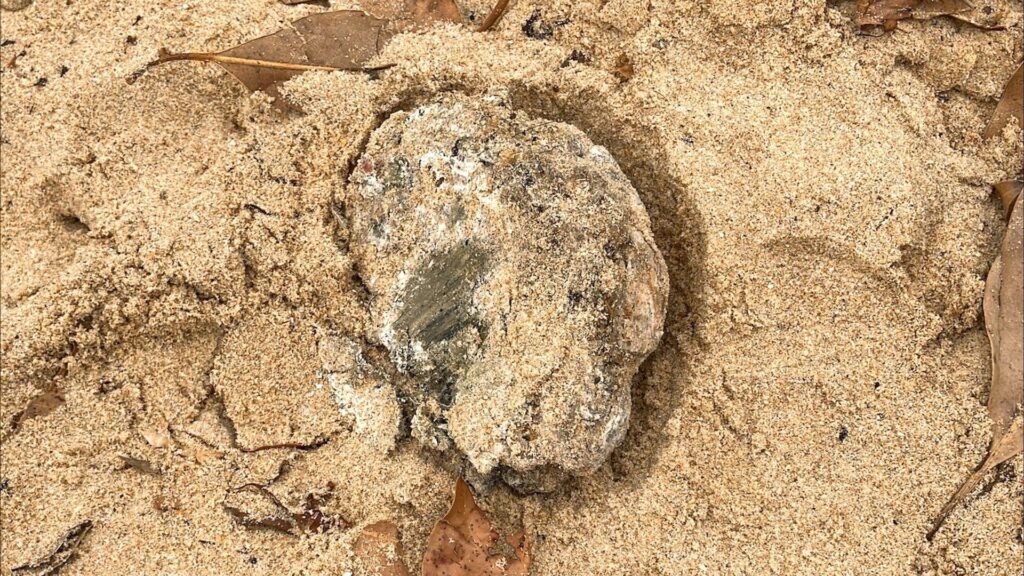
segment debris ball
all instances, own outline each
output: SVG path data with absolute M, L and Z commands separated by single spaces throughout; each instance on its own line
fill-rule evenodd
M 352 174 L 344 202 L 350 219 L 351 247 L 371 299 L 372 338 L 384 345 L 403 378 L 398 392 L 411 424 L 412 435 L 429 448 L 463 454 L 477 477 L 498 476 L 520 491 L 552 490 L 567 475 L 585 475 L 599 467 L 624 436 L 629 420 L 631 383 L 641 362 L 655 348 L 662 334 L 668 286 L 666 266 L 654 242 L 648 215 L 636 192 L 611 155 L 572 125 L 525 116 L 495 99 L 449 95 L 414 110 L 394 113 L 373 133 Z

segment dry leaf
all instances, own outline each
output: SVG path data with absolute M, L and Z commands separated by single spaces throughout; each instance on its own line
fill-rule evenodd
M 31 419 L 46 416 L 65 403 L 64 397 L 57 390 L 44 390 L 34 397 L 27 403 L 26 407 L 13 418 L 12 428 L 17 429 L 26 421 Z
M 510 536 L 507 541 L 515 551 L 515 560 L 502 554 L 489 554 L 500 536 L 493 530 L 490 522 L 478 506 L 468 485 L 460 478 L 456 482 L 454 499 L 448 513 L 436 524 L 429 537 L 422 567 L 422 576 L 524 576 L 529 573 L 530 558 L 525 536 L 521 534 Z
M 65 565 L 73 559 L 79 546 L 93 526 L 91 520 L 85 520 L 72 528 L 61 538 L 52 552 L 45 557 L 35 562 L 11 569 L 12 576 L 30 575 L 35 576 L 47 576 L 55 574 Z
M 875 26 L 882 26 L 887 30 L 894 28 L 896 21 L 912 17 L 914 7 L 922 0 L 858 0 L 856 8 L 856 24 L 863 29 Z
M 461 15 L 453 0 L 406 0 L 404 13 L 393 19 L 382 19 L 358 10 L 345 10 L 314 14 L 294 21 L 286 28 L 218 53 L 171 53 L 161 50 L 157 59 L 128 79 L 132 81 L 150 67 L 172 61 L 189 60 L 215 62 L 220 65 L 251 91 L 261 90 L 275 97 L 275 103 L 286 110 L 290 105 L 280 97 L 279 88 L 282 83 L 304 71 L 356 71 L 371 72 L 387 69 L 392 64 L 366 68 L 366 63 L 376 56 L 391 38 L 398 33 L 441 21 L 461 22 Z
M 389 521 L 381 521 L 365 527 L 355 541 L 353 550 L 369 573 L 381 576 L 409 576 L 408 568 L 401 559 L 402 551 L 402 546 L 399 538 L 397 526 Z
M 419 26 L 424 27 L 437 22 L 463 23 L 463 19 L 460 11 L 454 0 L 365 0 L 360 3 L 360 7 L 374 17 L 391 22 L 400 23 L 395 26 L 402 29 Z
M 887 31 L 894 30 L 899 20 L 909 19 L 924 20 L 945 16 L 987 30 L 997 30 L 1005 28 L 991 21 L 983 15 L 975 14 L 971 3 L 966 0 L 858 0 L 856 10 L 856 23 L 862 30 L 880 26 Z
M 1017 180 L 1007 180 L 995 184 L 993 187 L 999 196 L 1007 215 L 1011 214 L 1015 202 L 1024 188 L 1024 182 Z
M 939 513 L 928 536 L 930 541 L 948 515 L 976 486 L 989 470 L 1024 451 L 1024 431 L 1022 425 L 1021 403 L 1024 398 L 1024 300 L 1022 281 L 1024 270 L 1024 222 L 1019 201 L 1013 206 L 1000 254 L 993 263 L 986 281 L 984 304 L 985 329 L 991 345 L 992 377 L 988 408 L 992 423 L 992 439 L 987 456 L 955 493 Z
M 1013 74 L 1005 86 L 999 102 L 983 134 L 985 140 L 1001 133 L 1011 118 L 1016 118 L 1019 127 L 1024 127 L 1024 71 L 1024 63 L 1022 63 Z

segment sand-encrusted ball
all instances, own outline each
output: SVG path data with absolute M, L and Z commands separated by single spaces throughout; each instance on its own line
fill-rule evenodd
M 666 266 L 654 242 L 647 213 L 636 192 L 609 153 L 572 125 L 524 116 L 493 99 L 451 95 L 408 112 L 396 112 L 373 133 L 353 173 L 344 199 L 350 220 L 352 250 L 371 297 L 372 337 L 387 347 L 397 368 L 410 377 L 398 392 L 406 406 L 414 436 L 429 447 L 463 454 L 479 475 L 499 475 L 512 486 L 525 491 L 550 490 L 567 474 L 587 474 L 599 467 L 623 437 L 629 423 L 631 382 L 641 362 L 655 348 L 662 334 L 668 285 Z

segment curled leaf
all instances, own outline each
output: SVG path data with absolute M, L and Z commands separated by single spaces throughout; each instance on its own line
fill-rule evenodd
M 91 520 L 86 520 L 71 528 L 59 541 L 52 552 L 45 557 L 35 562 L 11 569 L 12 576 L 49 576 L 55 574 L 64 566 L 74 558 L 80 545 L 93 526 Z
M 1008 124 L 1011 118 L 1016 118 L 1019 127 L 1024 127 L 1024 63 L 1022 63 L 1010 78 L 1005 86 L 999 102 L 983 134 L 984 139 L 990 138 L 1002 132 L 1003 128 Z
M 996 466 L 1024 451 L 1024 430 L 1022 424 L 1021 404 L 1024 399 L 1024 297 L 1022 285 L 1024 270 L 1024 250 L 1022 246 L 1024 227 L 1020 202 L 1014 204 L 1000 253 L 991 267 L 986 283 L 984 302 L 985 329 L 990 341 L 992 361 L 992 376 L 988 410 L 992 423 L 992 438 L 988 454 L 939 512 L 927 537 L 931 540 L 949 514 L 977 485 L 986 474 Z
M 521 534 L 510 536 L 507 541 L 514 551 L 516 558 L 510 558 L 503 554 L 491 554 L 490 550 L 498 543 L 499 535 L 493 531 L 491 523 L 478 506 L 468 485 L 460 478 L 456 483 L 452 505 L 446 515 L 436 524 L 429 537 L 422 567 L 422 576 L 524 576 L 528 574 L 531 561 L 525 536 Z
M 1017 180 L 1007 180 L 995 184 L 994 188 L 999 196 L 1004 208 L 1007 217 L 1009 217 L 1016 201 L 1024 188 L 1024 182 Z
M 354 543 L 354 552 L 368 572 L 380 576 L 409 576 L 409 570 L 401 559 L 402 551 L 402 546 L 399 538 L 397 526 L 389 521 L 380 521 L 365 527 Z

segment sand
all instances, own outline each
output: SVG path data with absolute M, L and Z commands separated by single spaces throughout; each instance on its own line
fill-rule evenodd
M 502 531 L 524 530 L 533 538 L 534 574 L 1021 574 L 1022 459 L 1001 466 L 950 518 L 932 543 L 925 539 L 932 517 L 988 447 L 989 348 L 979 318 L 983 281 L 1004 226 L 989 184 L 1019 173 L 1024 152 L 1016 125 L 989 142 L 979 136 L 1004 84 L 1023 55 L 1021 5 L 993 1 L 1009 29 L 985 32 L 945 20 L 906 23 L 882 38 L 859 35 L 851 20 L 854 3 L 795 0 L 513 2 L 502 22 L 488 34 L 451 25 L 393 40 L 378 61 L 398 64 L 375 78 L 347 73 L 305 73 L 284 88 L 305 114 L 283 115 L 261 94 L 250 95 L 216 66 L 171 63 L 127 84 L 124 79 L 164 48 L 222 50 L 324 8 L 256 0 L 226 3 L 37 1 L 22 11 L 1 13 L 2 290 L 2 454 L 0 571 L 45 557 L 70 528 L 88 519 L 94 524 L 61 574 L 361 574 L 351 546 L 361 527 L 383 519 L 398 524 L 409 565 L 418 567 L 428 532 L 447 507 L 458 466 L 406 438 L 395 442 L 337 409 L 317 347 L 332 338 L 360 338 L 369 322 L 343 219 L 337 217 L 350 165 L 382 118 L 448 91 L 498 94 L 531 115 L 574 124 L 612 153 L 646 204 L 671 279 L 665 335 L 633 385 L 633 418 L 623 443 L 599 471 L 547 495 L 520 496 L 498 485 L 479 500 Z M 234 487 L 261 483 L 293 510 L 313 493 L 337 523 L 324 533 L 292 535 L 243 527 L 224 507 Z M 55 411 L 30 419 L 16 417 L 43 390 L 57 390 L 64 401 Z M 462 7 L 479 21 L 490 3 L 466 0 Z M 125 456 L 149 463 L 150 473 L 127 464 Z M 625 58 L 634 75 L 615 72 Z

